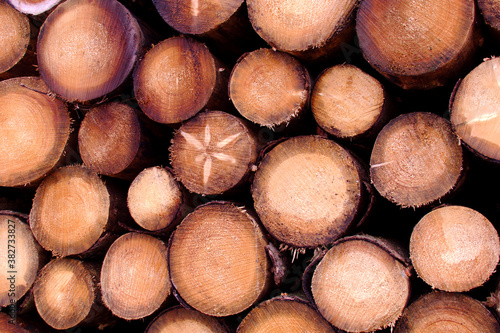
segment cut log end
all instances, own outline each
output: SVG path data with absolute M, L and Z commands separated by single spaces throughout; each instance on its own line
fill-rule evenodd
M 173 0 L 152 0 L 158 12 L 167 23 L 179 32 L 186 34 L 192 34 L 199 35 L 210 31 L 216 28 L 228 20 L 238 9 L 242 4 L 244 0 L 193 0 L 189 1 Z
M 162 313 L 156 318 L 153 320 L 144 333 L 162 333 L 166 332 L 175 333 L 183 333 L 187 332 L 198 333 L 230 333 L 229 329 L 216 318 L 206 315 L 194 310 L 184 308 L 180 306 L 176 306 L 168 309 Z
M 304 51 L 324 46 L 341 33 L 353 22 L 353 13 L 357 5 L 357 0 L 344 0 L 340 1 L 328 0 L 315 1 L 314 5 L 300 0 L 287 1 L 281 0 L 247 0 L 249 18 L 256 32 L 275 49 L 286 51 Z
M 88 316 L 93 305 L 96 293 L 93 279 L 95 278 L 91 271 L 86 268 L 83 262 L 74 259 L 63 258 L 50 261 L 40 272 L 34 285 L 34 297 L 37 310 L 43 320 L 52 327 L 59 330 L 68 329 L 77 325 L 81 322 Z
M 466 295 L 457 293 L 450 293 L 434 291 L 421 297 L 409 306 L 398 321 L 394 329 L 394 333 L 423 333 L 428 332 L 443 333 L 456 332 L 489 333 L 500 332 L 500 325 L 496 319 L 489 310 L 476 300 Z
M 252 187 L 252 194 L 255 204 L 255 208 L 263 224 L 270 233 L 281 242 L 298 247 L 313 247 L 331 243 L 344 234 L 354 220 L 360 208 L 362 186 L 361 167 L 349 152 L 331 140 L 315 136 L 303 136 L 286 140 L 278 145 L 265 155 L 255 175 Z
M 25 14 L 38 15 L 43 13 L 51 9 L 63 0 L 6 0 L 10 5 L 20 12 Z
M 231 203 L 224 203 L 214 202 L 197 208 L 183 220 L 171 238 L 169 248 L 169 266 L 172 284 L 182 298 L 188 305 L 205 314 L 215 316 L 227 316 L 239 313 L 250 307 L 266 292 L 270 278 L 270 262 L 265 252 L 266 239 L 256 223 L 245 211 Z
M 436 202 L 456 188 L 462 175 L 463 165 L 463 157 L 461 145 L 449 122 L 443 118 L 431 113 L 415 112 L 399 116 L 387 124 L 378 135 L 373 148 L 370 161 L 371 179 L 375 187 L 381 195 L 392 202 L 404 207 L 419 207 Z
M 500 17 L 497 15 L 500 11 L 500 1 L 496 0 L 478 0 L 477 3 L 485 22 L 490 28 L 493 33 L 495 37 L 500 38 Z
M 311 82 L 306 68 L 290 55 L 268 49 L 259 49 L 242 56 L 232 71 L 229 84 L 229 95 L 234 105 L 243 117 L 262 126 L 273 128 L 282 124 L 288 124 L 293 118 L 298 118 L 304 109 L 309 99 Z
M 115 175 L 120 173 L 129 167 L 139 151 L 141 140 L 141 126 L 137 115 L 134 109 L 123 103 L 113 102 L 100 105 L 93 108 L 85 115 L 78 133 L 79 149 L 80 154 L 83 161 L 86 166 L 100 174 L 107 175 Z
M 178 123 L 195 115 L 207 104 L 216 88 L 218 72 L 215 59 L 204 44 L 187 37 L 173 37 L 163 41 L 156 45 L 148 52 L 140 63 L 134 75 L 134 88 L 135 96 L 140 107 L 148 117 L 157 122 L 169 124 Z
M 102 265 L 101 276 L 102 299 L 105 305 L 118 317 L 128 320 L 140 319 L 151 314 L 159 308 L 170 294 L 171 286 L 169 279 L 167 264 L 167 248 L 162 241 L 152 236 L 138 233 L 128 233 L 117 239 L 111 246 L 107 252 Z
M 500 259 L 500 243 L 496 229 L 483 215 L 472 209 L 461 206 L 445 206 L 436 209 L 424 216 L 414 228 L 410 241 L 410 254 L 413 265 L 417 273 L 423 280 L 434 288 L 452 292 L 464 292 L 480 286 L 489 279 L 490 275 L 494 272 Z
M 2 145 L 0 145 L 0 186 L 22 186 L 40 180 L 47 173 L 54 168 L 60 159 L 69 137 L 70 127 L 70 119 L 66 106 L 61 102 L 46 95 L 48 88 L 40 77 L 23 77 L 5 80 L 0 83 L 0 99 L 1 111 L 0 126 L 2 130 Z
M 182 125 L 175 135 L 170 148 L 172 165 L 174 173 L 186 188 L 193 192 L 201 194 L 220 194 L 229 190 L 240 184 L 248 174 L 251 166 L 257 160 L 257 143 L 249 128 L 238 118 L 222 111 L 207 111 L 199 114 Z
M 175 220 L 183 201 L 183 196 L 179 185 L 174 178 L 171 172 L 164 168 L 158 167 L 152 167 L 144 170 L 136 177 L 129 187 L 127 201 L 128 206 L 131 216 L 137 224 L 147 230 L 153 231 L 163 229 L 169 226 Z
M 366 60 L 388 79 L 406 89 L 426 89 L 444 85 L 453 77 L 457 76 L 465 62 L 469 60 L 476 48 L 475 6 L 473 1 L 465 0 L 448 0 L 435 2 L 407 0 L 401 1 L 397 0 L 385 1 L 368 0 L 361 2 L 357 15 L 357 32 L 361 49 Z
M 481 156 L 496 161 L 500 161 L 500 113 L 499 109 L 500 103 L 500 58 L 494 58 L 480 64 L 463 79 L 451 103 L 451 121 L 455 131 L 460 138 L 466 145 Z
M 0 57 L 0 73 L 6 72 L 20 61 L 27 51 L 30 40 L 30 27 L 29 20 L 27 16 L 17 11 L 10 5 L 6 1 L 2 0 L 0 3 L 0 22 L 3 22 L 0 26 L 0 44 L 1 48 Z
M 0 276 L 0 307 L 11 306 L 25 295 L 34 282 L 42 259 L 40 256 L 40 247 L 37 243 L 25 219 L 18 215 L 8 211 L 0 211 L 0 242 L 1 246 L 0 257 L 3 258 L 2 269 Z
M 386 101 L 383 87 L 378 80 L 367 74 L 360 69 L 352 65 L 339 65 L 329 68 L 324 71 L 318 79 L 314 87 L 311 98 L 311 109 L 315 119 L 320 127 L 330 134 L 340 138 L 354 138 L 363 135 L 374 127 L 383 115 Z
M 64 256 L 81 253 L 92 247 L 102 235 L 108 221 L 110 206 L 110 198 L 106 186 L 96 173 L 83 166 L 68 166 L 57 170 L 46 178 L 37 189 L 30 214 L 30 225 L 35 237 L 42 246 L 57 256 Z
M 371 242 L 360 239 L 345 240 L 340 241 L 331 248 L 317 266 L 312 279 L 311 287 L 314 300 L 321 314 L 334 326 L 349 332 L 368 332 L 378 330 L 393 325 L 401 314 L 409 298 L 410 286 L 409 278 L 406 273 L 406 265 L 392 256 L 383 248 Z
M 40 30 L 37 45 L 37 56 L 40 73 L 49 87 L 55 92 L 69 101 L 86 101 L 98 98 L 113 91 L 122 84 L 131 71 L 137 59 L 142 41 L 142 35 L 138 24 L 127 9 L 116 0 L 71 0 L 61 4 L 48 16 Z
M 262 332 L 291 333 L 307 332 L 328 333 L 336 333 L 335 329 L 315 310 L 308 304 L 304 301 L 296 297 L 284 296 L 279 296 L 266 301 L 260 304 L 256 307 L 247 315 L 243 319 L 237 329 L 236 333 L 257 333 Z

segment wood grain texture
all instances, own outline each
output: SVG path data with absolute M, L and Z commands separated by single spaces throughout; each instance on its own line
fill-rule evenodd
M 406 89 L 428 89 L 444 85 L 452 79 L 455 79 L 473 57 L 479 43 L 478 28 L 475 22 L 475 3 L 471 0 L 447 0 L 443 1 L 407 0 L 402 1 L 396 0 L 385 1 L 375 0 L 367 0 L 361 2 L 357 15 L 356 27 L 360 47 L 366 60 L 377 70 L 392 82 Z
M 498 97 L 500 73 L 500 59 L 492 58 L 480 64 L 474 69 L 461 81 L 455 94 L 451 100 L 451 115 L 450 119 L 454 129 L 458 136 L 467 147 L 477 154 L 489 160 L 500 161 L 500 112 L 498 107 L 500 104 L 500 98 Z
M 23 186 L 33 182 L 34 184 L 55 168 L 62 157 L 64 149 L 68 141 L 70 132 L 70 119 L 66 105 L 60 101 L 49 96 L 49 89 L 40 77 L 22 77 L 0 81 L 0 108 L 2 116 L 0 120 L 0 128 L 2 132 L 2 145 L 0 145 L 0 186 Z
M 142 33 L 137 22 L 130 12 L 116 0 L 70 0 L 61 4 L 47 17 L 39 32 L 37 47 L 37 57 L 40 74 L 52 91 L 69 101 L 89 101 L 103 96 L 111 92 L 120 86 L 129 75 L 139 56 L 142 40 Z

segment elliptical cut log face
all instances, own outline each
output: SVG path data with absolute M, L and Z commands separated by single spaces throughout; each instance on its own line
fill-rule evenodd
M 434 203 L 457 188 L 463 175 L 464 163 L 460 141 L 453 131 L 450 123 L 445 119 L 433 113 L 415 112 L 401 115 L 390 121 L 381 131 L 378 135 L 373 148 L 370 160 L 370 176 L 375 187 L 382 196 L 394 203 L 403 207 L 418 207 Z
M 489 310 L 482 304 L 478 301 L 464 294 L 435 291 L 422 296 L 406 308 L 402 316 L 395 325 L 393 332 L 398 333 L 457 332 L 484 333 L 493 333 L 500 332 L 500 325 L 497 320 Z
M 223 106 L 229 102 L 227 96 L 227 78 L 230 73 L 225 73 L 226 69 L 210 52 L 204 44 L 188 37 L 181 36 L 167 39 L 154 46 L 144 57 L 140 62 L 134 74 L 134 93 L 140 107 L 147 116 L 157 122 L 167 124 L 176 124 L 188 119 L 196 114 L 204 108 L 209 108 L 213 105 Z
M 208 111 L 199 114 L 182 125 L 175 135 L 170 148 L 172 165 L 175 176 L 190 191 L 204 195 L 221 194 L 234 188 L 246 180 L 252 166 L 256 162 L 259 147 L 255 136 L 246 124 L 239 118 L 221 111 Z
M 30 26 L 28 17 L 18 12 L 4 0 L 0 0 L 0 22 L 3 22 L 0 26 L 0 74 L 6 72 L 20 61 L 26 53 L 30 39 Z
M 392 82 L 406 89 L 428 89 L 444 85 L 454 78 L 458 77 L 463 69 L 470 63 L 479 43 L 479 30 L 475 21 L 475 4 L 473 0 L 441 0 L 437 1 L 417 0 L 366 0 L 361 2 L 357 15 L 356 27 L 360 47 L 365 58 L 374 68 Z
M 271 281 L 270 268 L 271 264 L 265 249 L 267 242 L 258 224 L 244 209 L 229 202 L 213 202 L 199 206 L 182 221 L 170 238 L 169 247 L 169 267 L 172 285 L 184 303 L 205 314 L 220 317 L 237 314 L 245 310 L 260 299 L 269 288 Z
M 364 172 L 358 161 L 345 149 L 331 140 L 317 136 L 302 136 L 289 139 L 279 144 L 265 155 L 256 171 L 252 186 L 252 192 L 255 208 L 263 224 L 270 234 L 283 243 L 298 247 L 313 247 L 331 243 L 343 235 L 361 213 Z
M 461 206 L 445 206 L 436 209 L 425 215 L 416 225 L 411 235 L 410 242 L 410 254 L 413 265 L 417 273 L 423 280 L 434 288 L 451 292 L 465 292 L 482 285 L 487 281 L 496 268 L 500 260 L 500 242 L 498 234 L 495 228 L 487 218 L 473 209 Z
M 127 320 L 136 320 L 150 315 L 162 305 L 170 294 L 171 288 L 167 264 L 167 249 L 163 241 L 148 235 L 134 232 L 123 235 L 114 242 L 108 250 L 103 261 L 101 273 L 101 282 L 103 303 L 111 310 L 114 315 Z
M 468 74 L 460 83 L 455 95 L 451 101 L 451 122 L 456 133 L 466 146 L 481 157 L 498 162 L 500 161 L 500 58 L 492 58 L 480 64 Z
M 40 73 L 50 89 L 68 101 L 89 101 L 103 96 L 111 92 L 120 86 L 129 75 L 138 58 L 143 38 L 138 23 L 129 11 L 122 4 L 115 0 L 70 0 L 61 4 L 49 15 L 40 29 L 37 46 L 37 56 Z
M 66 105 L 62 102 L 48 95 L 49 89 L 40 77 L 22 77 L 0 81 L 0 130 L 2 134 L 2 143 L 0 147 L 0 186 L 23 186 L 39 181 L 48 173 L 55 168 L 61 159 L 70 134 L 70 119 Z

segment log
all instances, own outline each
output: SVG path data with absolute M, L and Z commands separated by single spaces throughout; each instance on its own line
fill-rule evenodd
M 360 47 L 364 57 L 373 67 L 391 82 L 405 89 L 429 89 L 442 86 L 457 78 L 470 64 L 480 41 L 478 28 L 475 22 L 475 6 L 473 0 L 447 0 L 443 1 L 407 0 L 393 0 L 387 1 L 367 0 L 361 2 L 357 13 L 356 28 Z
M 391 112 L 391 105 L 389 96 L 380 82 L 356 66 L 348 64 L 341 64 L 325 69 L 317 79 L 311 94 L 311 110 L 318 125 L 328 133 L 340 139 L 355 140 L 374 138 L 389 119 Z
M 222 24 L 231 19 L 243 2 L 243 0 L 232 0 L 228 1 L 212 0 L 201 0 L 188 1 L 172 0 L 152 0 L 161 17 L 172 27 L 183 34 L 188 34 L 201 35 L 215 29 Z
M 258 49 L 242 56 L 232 70 L 229 82 L 229 96 L 236 108 L 243 117 L 259 125 L 272 129 L 283 124 L 287 124 L 301 117 L 309 101 L 311 81 L 308 71 L 300 62 L 287 53 L 274 51 L 270 49 Z
M 100 174 L 124 179 L 131 180 L 144 168 L 154 165 L 157 159 L 154 153 L 151 140 L 148 136 L 136 110 L 123 102 L 111 102 L 98 105 L 90 109 L 82 120 L 78 134 L 78 143 L 80 155 L 84 164 L 94 171 Z
M 434 291 L 420 297 L 405 310 L 402 317 L 398 321 L 394 329 L 394 333 L 413 333 L 436 332 L 472 332 L 491 333 L 500 331 L 500 325 L 493 315 L 486 307 L 476 300 L 464 294 Z
M 247 309 L 262 298 L 268 290 L 271 282 L 270 262 L 266 254 L 265 248 L 267 241 L 257 222 L 241 207 L 229 202 L 211 202 L 198 207 L 182 221 L 170 238 L 168 255 L 170 276 L 172 284 L 181 302 L 205 314 L 218 317 L 234 315 Z
M 104 303 L 117 317 L 129 320 L 135 320 L 148 316 L 160 308 L 170 294 L 171 288 L 167 263 L 167 249 L 164 242 L 152 236 L 134 232 L 124 234 L 113 243 L 105 255 L 102 266 L 101 277 L 102 298 Z
M 477 0 L 477 4 L 480 11 L 483 19 L 489 31 L 497 41 L 500 39 L 500 19 L 497 14 L 500 12 L 500 2 L 496 0 Z
M 255 307 L 243 318 L 236 331 L 238 333 L 278 332 L 287 333 L 311 332 L 324 333 L 333 333 L 337 332 L 323 317 L 304 300 L 295 296 L 281 295 L 265 301 Z
M 227 93 L 228 72 L 223 64 L 213 56 L 204 44 L 188 37 L 171 37 L 157 44 L 150 50 L 146 54 L 139 64 L 137 69 L 134 73 L 134 93 L 140 108 L 148 117 L 157 122 L 167 124 L 177 124 L 192 117 L 203 109 L 219 108 L 229 104 Z
M 493 58 L 480 64 L 474 69 L 460 82 L 455 94 L 451 97 L 450 104 L 451 122 L 456 133 L 468 149 L 485 159 L 500 162 L 500 112 L 498 108 L 500 104 L 500 99 L 498 96 L 498 79 L 500 76 L 500 59 Z
M 64 330 L 79 326 L 91 325 L 96 327 L 101 324 L 101 329 L 112 323 L 110 312 L 102 305 L 99 283 L 100 268 L 98 264 L 69 258 L 59 258 L 51 261 L 41 269 L 33 286 L 34 296 L 37 311 L 42 319 L 50 326 L 58 330 Z
M 342 239 L 335 243 L 321 260 L 316 268 L 312 277 L 311 288 L 315 303 L 319 311 L 333 326 L 349 332 L 369 332 L 385 328 L 393 325 L 402 313 L 410 296 L 410 280 L 408 274 L 409 269 L 407 259 L 385 240 L 368 236 L 350 236 Z
M 365 180 L 364 171 L 360 163 L 352 156 L 350 152 L 331 140 L 317 136 L 301 136 L 291 138 L 278 144 L 264 156 L 255 174 L 251 190 L 255 209 L 268 232 L 279 241 L 296 247 L 313 247 L 332 243 L 348 231 L 357 221 L 363 209 L 364 184 Z
M 0 120 L 0 127 L 2 131 L 2 144 L 0 148 L 0 186 L 17 186 L 34 185 L 58 165 L 62 158 L 64 149 L 69 137 L 70 127 L 70 118 L 65 104 L 58 100 L 52 98 L 46 94 L 49 90 L 40 77 L 21 77 L 0 81 L 0 101 L 2 116 Z
M 154 319 L 148 326 L 145 333 L 158 333 L 167 332 L 176 333 L 195 332 L 218 333 L 229 333 L 230 331 L 226 325 L 218 318 L 206 315 L 194 310 L 185 308 L 181 306 L 174 306 L 164 311 Z
M 452 191 L 458 188 L 462 179 L 464 166 L 463 153 L 459 140 L 453 131 L 450 122 L 434 113 L 414 112 L 401 115 L 390 121 L 379 133 L 374 144 L 370 160 L 370 174 L 372 182 L 377 190 L 383 197 L 396 204 L 403 207 L 419 207 L 435 203 L 442 199 Z
M 168 169 L 157 166 L 145 169 L 138 174 L 131 184 L 128 191 L 127 202 L 128 208 L 133 219 L 141 227 L 150 231 L 156 231 L 164 229 L 177 224 L 177 220 L 181 217 L 181 212 L 183 201 L 183 194 L 180 185 L 175 179 L 172 173 Z
M 27 16 L 15 10 L 9 3 L 4 0 L 0 1 L 0 22 L 3 22 L 0 26 L 0 44 L 1 48 L 0 57 L 0 79 L 5 79 L 14 77 L 17 73 L 12 73 L 11 69 L 23 59 L 27 52 L 30 41 L 30 34 L 31 30 L 29 20 Z M 29 66 L 23 63 L 22 66 L 29 70 Z
M 120 86 L 129 75 L 138 58 L 142 44 L 142 33 L 137 22 L 130 12 L 116 0 L 71 0 L 62 3 L 53 10 L 43 24 L 39 33 L 37 45 L 37 57 L 40 74 L 52 91 L 71 102 L 77 101 L 82 102 L 93 100 L 103 96 L 113 91 Z
M 39 15 L 48 11 L 60 3 L 63 0 L 7 0 L 5 1 L 18 11 L 25 14 L 35 15 Z
M 171 164 L 176 178 L 189 190 L 195 193 L 206 195 L 221 194 L 235 188 L 247 180 L 252 166 L 257 161 L 259 146 L 255 134 L 241 119 L 221 111 L 208 111 L 200 113 L 182 125 L 176 133 L 170 147 Z
M 16 212 L 4 210 L 0 212 L 0 257 L 3 258 L 2 266 L 3 268 L 0 272 L 0 307 L 6 307 L 8 314 L 14 322 L 19 308 L 17 303 L 28 291 L 32 286 L 39 270 L 45 262 L 45 256 L 41 247 L 34 238 L 27 222 L 28 216 Z
M 309 63 L 321 61 L 325 61 L 331 54 L 338 50 L 343 43 L 350 42 L 354 35 L 354 15 L 358 4 L 358 0 L 344 0 L 340 1 L 324 0 L 314 2 L 298 0 L 293 1 L 275 0 L 247 0 L 249 19 L 256 32 L 272 47 L 278 50 L 289 52 L 303 60 Z
M 61 168 L 46 177 L 37 189 L 30 214 L 29 223 L 35 237 L 42 247 L 51 252 L 54 256 L 61 257 L 83 253 L 88 250 L 101 239 L 116 221 L 113 221 L 113 212 L 117 207 L 105 184 L 96 173 L 81 165 L 74 165 Z
M 495 270 L 500 260 L 500 240 L 496 230 L 489 220 L 480 213 L 468 207 L 451 205 L 438 208 L 425 215 L 414 228 L 410 240 L 410 256 L 416 272 L 426 283 L 437 289 L 453 292 L 465 292 L 482 285 L 486 282 Z

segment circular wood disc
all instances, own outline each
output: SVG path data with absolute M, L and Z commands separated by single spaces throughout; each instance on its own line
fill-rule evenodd
M 182 221 L 171 238 L 169 249 L 169 265 L 171 280 L 173 285 L 182 299 L 189 305 L 200 312 L 214 316 L 227 316 L 239 313 L 248 308 L 258 300 L 266 289 L 269 276 L 270 263 L 265 250 L 266 242 L 263 234 L 254 220 L 242 209 L 231 203 L 213 202 L 197 208 Z
M 455 76 L 463 63 L 472 53 L 475 13 L 474 0 L 442 0 L 438 1 L 416 0 L 389 0 L 385 1 L 371 0 L 361 1 L 357 14 L 357 34 L 359 38 L 359 44 L 365 58 L 375 69 L 395 83 L 405 88 L 430 88 L 443 85 L 449 80 L 451 76 Z
M 30 214 L 30 226 L 37 241 L 47 250 L 51 251 L 56 256 L 65 256 L 82 253 L 92 247 L 101 236 L 108 221 L 110 206 L 110 198 L 106 186 L 96 173 L 83 166 L 75 165 L 61 168 L 46 177 L 37 189 Z
M 380 117 L 382 113 L 385 101 L 384 90 L 380 82 L 360 69 L 352 65 L 345 64 L 331 67 L 325 70 L 317 80 L 312 92 L 311 101 L 311 109 L 318 125 L 330 134 L 342 138 L 352 138 L 363 134 L 372 128 Z
M 412 233 L 410 241 L 410 254 L 413 265 L 417 273 L 423 280 L 434 288 L 455 292 L 464 292 L 480 286 L 487 281 L 496 268 L 500 260 L 500 241 L 496 230 L 489 220 L 475 210 L 461 206 L 446 206 L 434 210 L 424 216 L 415 227 Z
M 305 332 L 326 333 L 332 333 L 336 332 L 332 326 L 315 310 L 305 302 L 296 297 L 284 296 L 280 296 L 261 303 L 250 311 L 241 322 L 237 329 L 236 333 L 265 333 L 269 332 L 278 333 L 301 333 Z
M 0 46 L 1 50 L 0 55 L 0 73 L 6 72 L 8 70 L 20 61 L 26 53 L 30 40 L 30 27 L 28 17 L 20 13 L 5 1 L 1 0 L 0 3 L 0 22 L 3 22 L 0 26 Z
M 406 309 L 394 328 L 394 333 L 425 333 L 429 332 L 438 333 L 462 332 L 473 333 L 493 333 L 500 332 L 500 325 L 490 311 L 478 301 L 466 295 L 457 293 L 450 293 L 434 291 L 419 298 Z
M 247 0 L 249 18 L 256 32 L 270 45 L 278 50 L 291 51 L 302 51 L 323 46 L 332 38 L 341 32 L 349 22 L 349 18 L 356 9 L 357 0 L 320 0 L 313 3 L 301 0 Z
M 8 212 L 0 212 L 0 258 L 1 262 L 0 279 L 0 306 L 5 307 L 11 305 L 11 300 L 17 301 L 22 298 L 31 287 L 36 277 L 39 267 L 39 247 L 27 223 L 19 217 Z
M 137 233 L 128 233 L 117 239 L 108 250 L 104 259 L 101 272 L 101 278 L 102 298 L 105 305 L 111 310 L 114 315 L 127 320 L 139 319 L 150 315 L 162 305 L 170 293 L 171 287 L 169 280 L 167 264 L 167 248 L 161 240 L 149 235 Z
M 142 40 L 142 34 L 137 23 L 128 10 L 116 0 L 68 0 L 60 5 L 48 16 L 40 30 L 37 45 L 37 57 L 40 73 L 50 89 L 69 101 L 85 101 L 95 99 L 113 91 L 128 77 L 138 57 Z
M 500 75 L 500 58 L 494 58 L 482 63 L 473 70 L 464 78 L 459 87 L 452 102 L 451 113 L 451 121 L 455 131 L 460 138 L 466 145 L 474 151 L 487 158 L 500 161 L 500 89 L 499 85 Z
M 171 156 L 171 162 L 175 176 L 189 190 L 196 193 L 209 195 L 214 194 L 220 194 L 233 188 L 242 182 L 249 173 L 249 168 L 257 160 L 257 148 L 256 141 L 245 124 L 239 118 L 221 111 L 208 111 L 199 114 L 182 125 L 175 135 L 170 148 Z
M 321 314 L 334 326 L 349 332 L 369 332 L 377 330 L 393 325 L 402 313 L 408 299 L 410 291 L 410 281 L 405 272 L 406 266 L 392 256 L 384 249 L 371 242 L 358 239 L 353 239 L 339 242 L 331 248 L 317 266 L 312 278 L 311 288 L 314 300 Z
M 150 167 L 140 172 L 130 185 L 127 198 L 127 203 L 131 216 L 138 225 L 148 230 L 154 231 L 167 228 L 177 215 L 183 200 L 182 193 L 179 185 L 175 180 L 171 172 L 164 168 L 160 167 Z
M 229 331 L 217 318 L 203 314 L 195 310 L 185 308 L 181 306 L 175 306 L 164 311 L 156 318 L 152 321 L 146 330 L 145 333 L 207 333 L 229 333 Z
M 78 135 L 78 142 L 80 155 L 85 165 L 100 174 L 109 175 L 115 175 L 126 169 L 136 157 L 141 143 L 141 129 L 138 117 L 135 110 L 126 104 L 117 102 L 110 102 L 93 108 L 85 114 L 85 118 L 82 120 Z
M 0 147 L 0 186 L 22 186 L 40 179 L 54 167 L 60 159 L 68 139 L 70 130 L 70 118 L 65 104 L 42 93 L 50 91 L 40 77 L 21 77 L 0 81 L 0 129 L 2 133 L 2 143 Z
M 229 19 L 243 3 L 243 0 L 196 0 L 192 1 L 174 0 L 153 0 L 154 5 L 164 20 L 172 27 L 178 31 L 185 34 L 202 34 L 211 30 L 217 27 Z
M 387 124 L 378 135 L 373 148 L 370 161 L 370 173 L 373 184 L 380 194 L 392 202 L 404 207 L 419 207 L 436 201 L 455 188 L 462 174 L 463 158 L 460 142 L 453 131 L 449 122 L 440 116 L 431 113 L 415 112 L 398 116 Z
M 216 85 L 217 78 L 215 60 L 205 45 L 191 38 L 185 37 L 172 37 L 157 44 L 144 56 L 134 74 L 134 88 L 135 96 L 140 107 L 147 116 L 157 122 L 169 124 L 181 122 L 193 116 L 201 110 L 208 102 Z
M 252 187 L 252 192 L 255 208 L 263 224 L 270 234 L 280 241 L 298 247 L 312 247 L 333 242 L 343 234 L 354 219 L 360 205 L 362 186 L 359 164 L 349 152 L 333 141 L 319 136 L 302 136 L 289 139 L 279 144 L 265 155 L 255 175 Z
M 307 69 L 297 60 L 287 53 L 277 52 L 270 49 L 258 49 L 247 54 L 240 58 L 232 71 L 229 86 L 229 95 L 234 105 L 243 117 L 257 124 L 271 128 L 290 121 L 301 113 L 309 99 L 311 83 Z
M 42 268 L 34 285 L 34 298 L 37 310 L 43 320 L 52 327 L 59 330 L 68 329 L 77 325 L 87 317 L 94 303 L 95 295 L 95 290 L 94 283 L 91 272 L 87 269 L 81 261 L 67 258 L 55 259 Z

